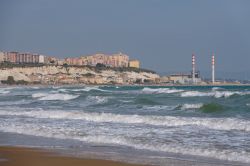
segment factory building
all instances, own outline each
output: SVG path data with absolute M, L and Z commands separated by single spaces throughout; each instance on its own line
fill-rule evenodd
M 195 73 L 193 78 L 193 74 L 191 71 L 191 74 L 181 74 L 183 73 L 177 74 L 173 74 L 169 76 L 168 77 L 170 83 L 177 84 L 193 84 L 194 79 L 195 81 L 195 83 L 199 84 L 199 83 L 203 82 L 202 81 L 200 77 L 200 73 L 198 72 Z

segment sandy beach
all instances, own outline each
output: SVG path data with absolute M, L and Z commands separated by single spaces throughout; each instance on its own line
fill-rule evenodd
M 0 165 L 3 166 L 81 166 L 85 165 L 90 166 L 101 166 L 99 165 L 106 166 L 137 166 L 134 164 L 130 164 L 112 161 L 95 159 L 86 159 L 69 157 L 61 156 L 55 153 L 49 152 L 42 150 L 30 148 L 16 147 L 0 147 Z

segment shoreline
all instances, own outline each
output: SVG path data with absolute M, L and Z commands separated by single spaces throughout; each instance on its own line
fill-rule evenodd
M 22 165 L 29 166 L 40 166 L 44 165 L 49 166 L 68 166 L 72 165 L 77 166 L 87 165 L 90 166 L 101 166 L 99 165 L 106 166 L 141 166 L 143 165 L 127 163 L 116 161 L 99 159 L 85 158 L 80 158 L 68 156 L 64 156 L 59 154 L 55 152 L 52 152 L 48 150 L 35 148 L 20 147 L 4 146 L 0 146 L 0 165 L 3 166 L 18 166 Z
M 94 86 L 116 86 L 125 87 L 129 86 L 134 87 L 171 87 L 222 87 L 235 86 L 242 87 L 246 86 L 250 86 L 250 84 L 218 84 L 212 85 L 214 84 L 200 85 L 195 85 L 185 84 L 181 85 L 177 84 L 29 84 L 25 85 L 19 84 L 14 84 L 10 85 L 6 84 L 0 84 L 0 88 L 3 87 L 3 88 L 14 87 L 55 87 L 59 86 L 68 87 L 74 87 L 74 86 L 78 87 L 82 87 L 89 86 L 89 87 Z

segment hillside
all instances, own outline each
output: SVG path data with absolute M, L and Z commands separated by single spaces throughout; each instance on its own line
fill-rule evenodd
M 2 65 L 0 68 L 0 79 L 2 83 L 8 83 L 7 79 L 13 77 L 15 82 L 31 84 L 127 84 L 150 83 L 156 83 L 159 79 L 159 75 L 151 71 L 142 69 L 130 68 L 110 68 L 101 66 L 97 67 L 83 66 L 71 66 L 63 65 L 65 66 L 47 65 L 39 65 L 41 66 L 33 65 L 34 66 L 28 65 Z

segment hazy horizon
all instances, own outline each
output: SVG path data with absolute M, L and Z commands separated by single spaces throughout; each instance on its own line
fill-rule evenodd
M 197 63 L 197 67 L 206 78 L 209 78 L 212 51 L 216 56 L 216 68 L 218 77 L 243 79 L 250 79 L 250 35 L 249 31 L 250 27 L 250 22 L 248 21 L 250 17 L 250 1 L 246 0 L 232 1 L 234 0 L 214 0 L 206 1 L 192 0 L 188 1 L 180 0 L 136 0 L 138 1 L 130 0 L 125 1 L 119 0 L 86 0 L 82 1 L 76 0 L 72 2 L 64 0 L 59 1 L 39 0 L 35 1 L 27 0 L 22 1 L 12 0 L 2 0 L 0 3 L 0 19 L 1 23 L 0 32 L 0 50 L 7 51 L 33 52 L 53 56 L 60 58 L 92 54 L 99 52 L 108 53 L 114 53 L 121 52 L 127 54 L 133 59 L 138 59 L 142 62 L 142 67 L 154 70 L 160 73 L 191 71 L 191 55 L 195 52 Z

